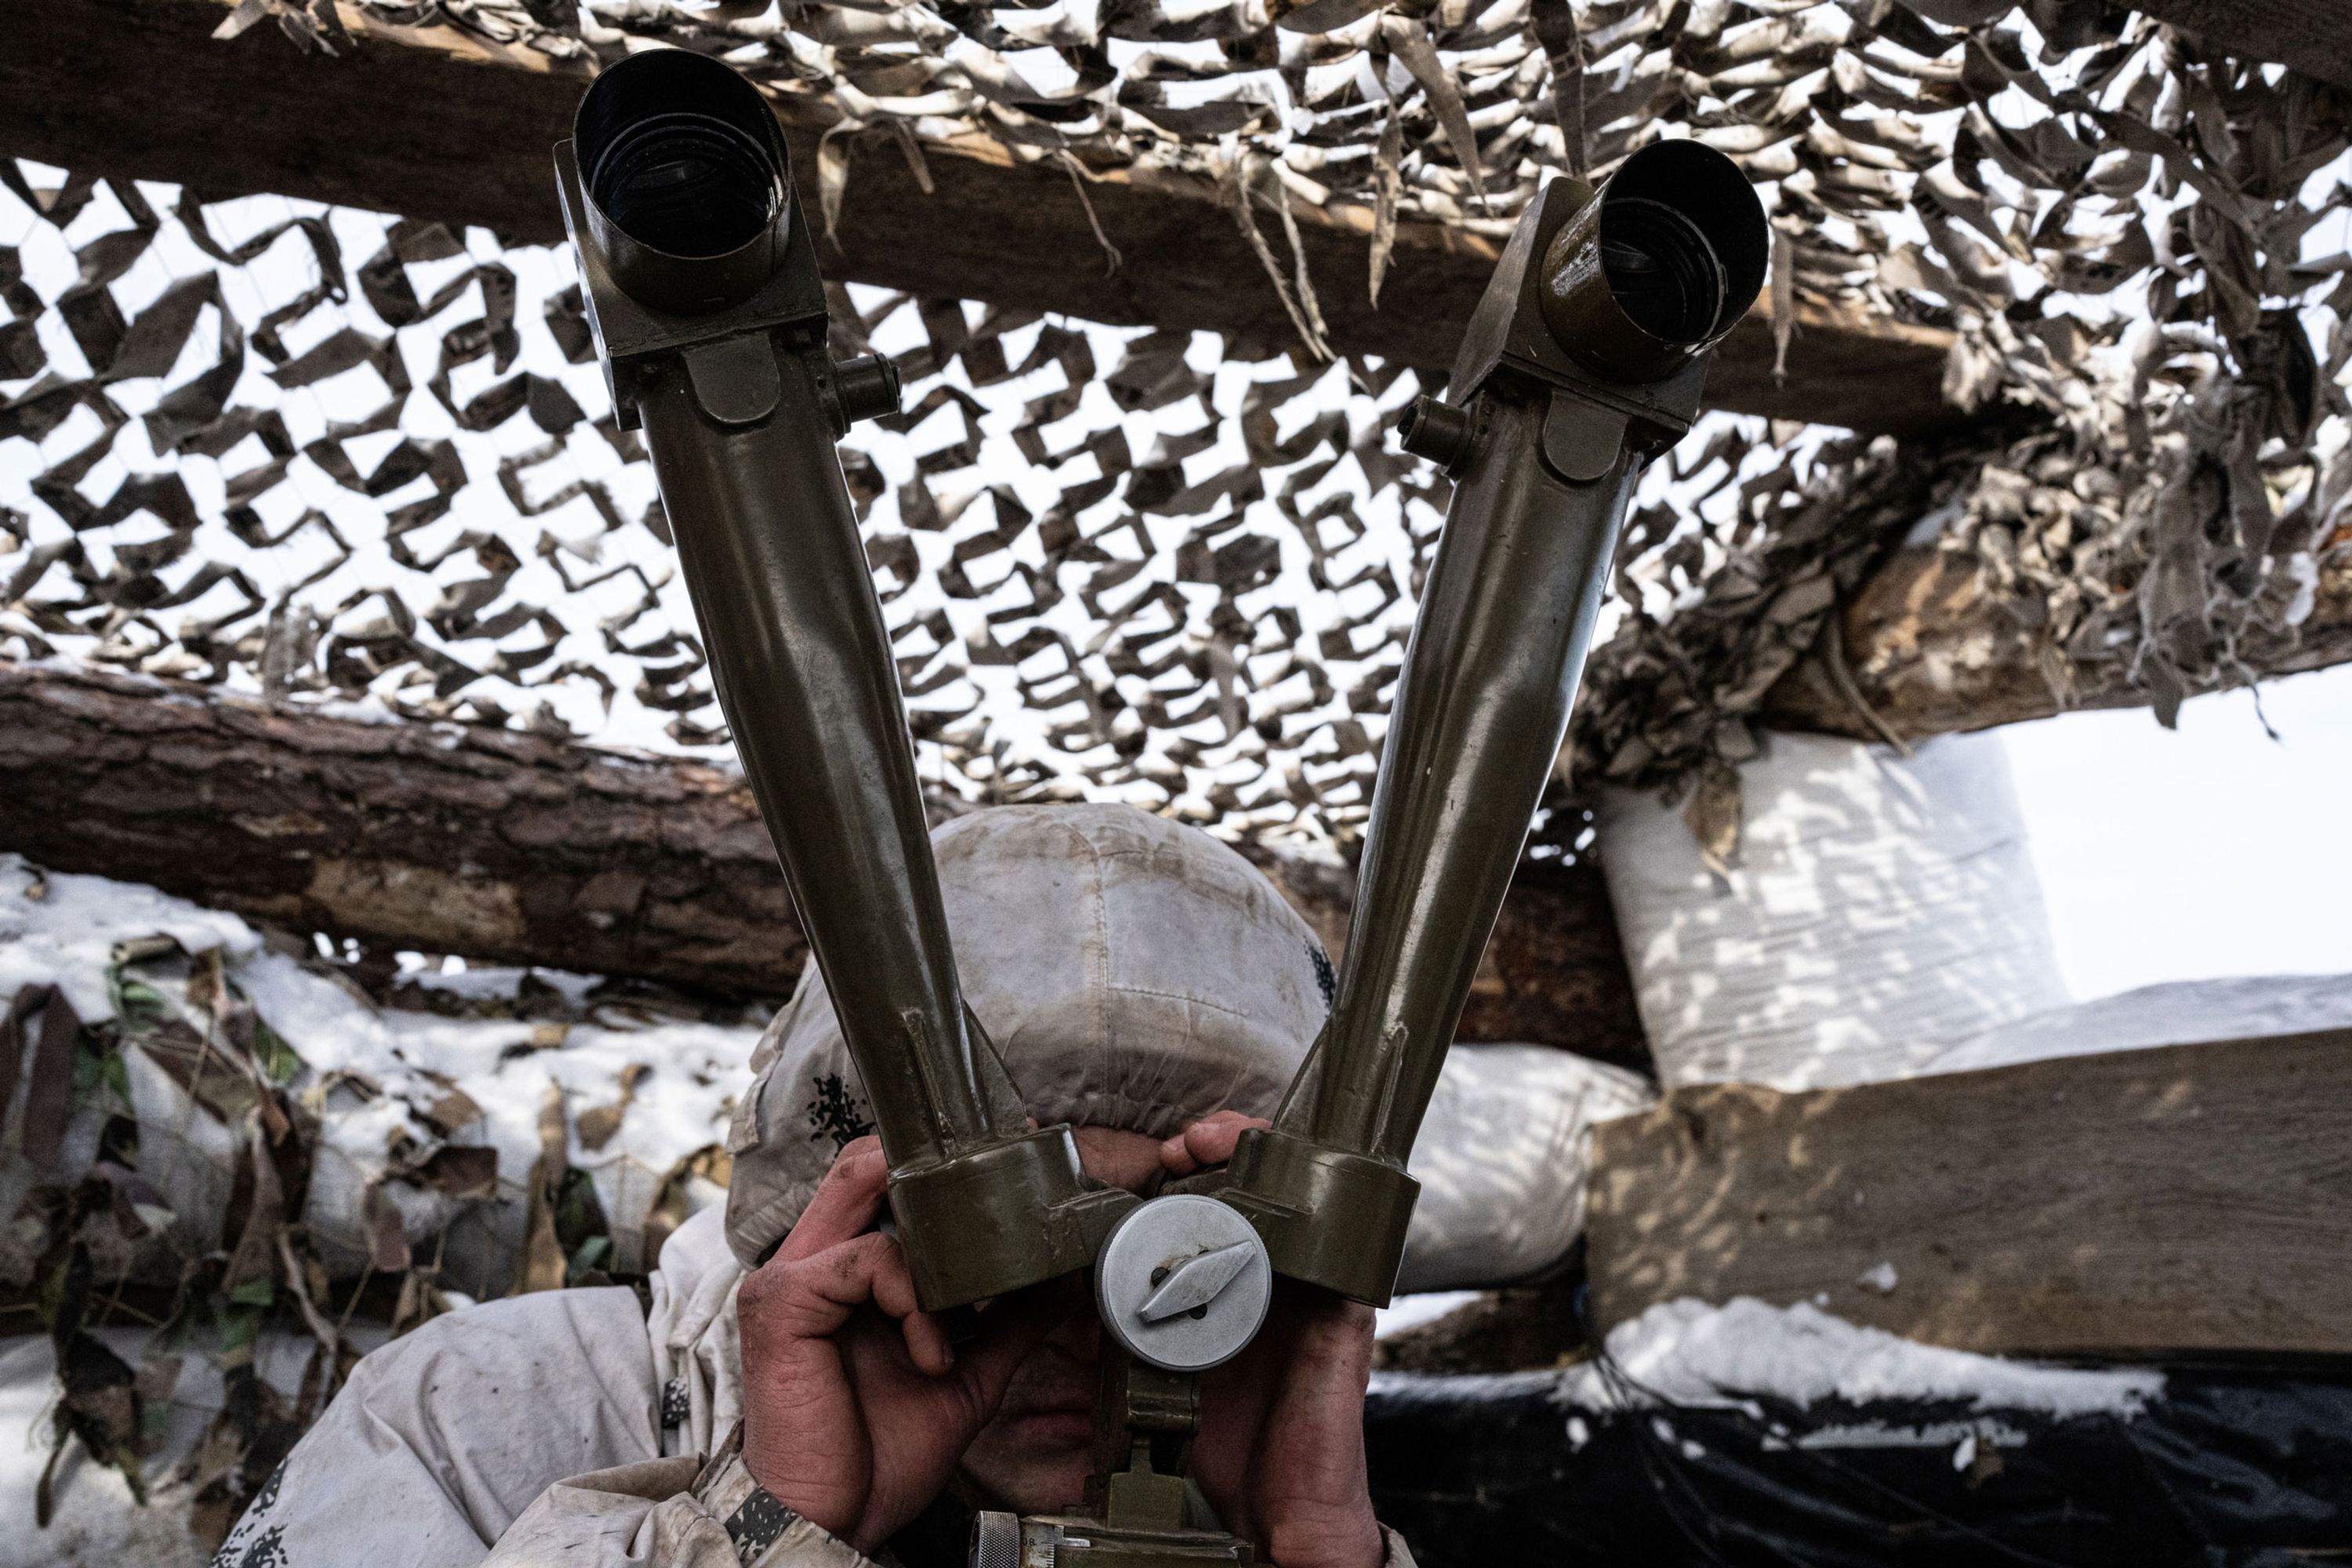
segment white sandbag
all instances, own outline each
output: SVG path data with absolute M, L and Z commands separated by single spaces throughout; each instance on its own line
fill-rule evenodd
M 1547 1046 L 1455 1045 L 1448 1056 L 1409 1165 L 1421 1185 L 1398 1287 L 1401 1293 L 1496 1287 L 1535 1278 L 1563 1259 L 1583 1226 L 1589 1171 L 1590 1131 L 1596 1122 L 1646 1110 L 1656 1099 L 1647 1081 L 1633 1074 Z
M 1928 1060 L 1924 1070 L 1937 1073 L 1974 1070 L 2047 1058 L 2144 1048 L 2277 1037 L 2352 1027 L 2352 976 L 2258 976 L 2162 984 L 2032 1015 L 1944 1048 Z
M 1947 1046 L 2067 1002 L 2001 742 L 1994 735 L 1952 735 L 1926 742 L 1907 761 L 1887 748 L 1822 737 L 1779 735 L 1741 773 L 1745 814 L 1740 851 L 1727 877 L 1708 869 L 1681 811 L 1643 792 L 1606 791 L 1600 807 L 1599 838 L 1640 1010 L 1663 1084 L 1740 1080 L 1790 1090 L 1901 1078 L 1924 1070 Z

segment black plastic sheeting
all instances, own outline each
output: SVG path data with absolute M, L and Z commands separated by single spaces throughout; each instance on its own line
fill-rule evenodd
M 1659 1405 L 1601 1415 L 1563 1403 L 1560 1373 L 1447 1377 L 1391 1374 L 1376 1378 L 1367 1410 L 1373 1490 L 1381 1518 L 1404 1534 L 1423 1568 L 1485 1568 L 1520 1563 L 1671 1568 L 1685 1564 L 1822 1568 L 2031 1564 L 2271 1568 L 2352 1556 L 2352 1366 L 2313 1371 L 2168 1370 L 2164 1391 L 2136 1415 L 2053 1416 L 1948 1403 L 1817 1404 L 1802 1410 L 1758 1401 L 1751 1411 Z

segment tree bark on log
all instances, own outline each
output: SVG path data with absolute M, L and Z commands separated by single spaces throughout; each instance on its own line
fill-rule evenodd
M 2352 87 L 2352 11 L 2339 5 L 2314 4 L 2312 0 L 2135 0 L 2135 8 L 2199 37 L 2203 42 L 2228 52 L 2278 62 L 2338 86 Z
M 523 47 L 500 47 L 447 26 L 396 26 L 343 8 L 351 47 L 332 60 L 304 53 L 268 25 L 215 42 L 227 0 L 47 0 L 15 10 L 0 65 L 0 150 L 101 175 L 174 181 L 222 195 L 267 192 L 490 228 L 510 240 L 547 244 L 563 239 L 550 158 L 589 79 L 585 70 Z M 1082 192 L 1068 169 L 1051 160 L 1024 165 L 983 135 L 926 142 L 921 175 L 886 127 L 842 132 L 837 107 L 813 97 L 786 97 L 776 104 L 804 194 L 814 193 L 818 140 L 831 131 L 851 160 L 837 224 L 820 244 L 827 277 L 1112 322 L 1217 331 L 1265 345 L 1296 341 L 1287 310 L 1213 178 L 1179 172 L 1092 171 Z M 1815 303 L 1798 307 L 1796 348 L 1780 365 L 1766 297 L 1730 333 L 1707 380 L 1709 406 L 1895 433 L 1938 427 L 1962 417 L 1941 395 L 1950 333 Z M 1375 215 L 1366 206 L 1297 205 L 1300 263 L 1317 281 L 1328 341 L 1340 352 L 1400 359 L 1435 377 L 1445 374 L 1505 242 L 1465 227 L 1419 220 L 1397 223 L 1380 310 L 1367 289 Z M 1106 243 L 1123 258 L 1108 268 Z
M 735 998 L 778 998 L 790 992 L 807 952 L 770 843 L 749 789 L 732 770 L 687 759 L 618 753 L 504 730 L 361 720 L 267 708 L 193 687 L 102 672 L 0 664 L 0 845 L 47 868 L 136 881 L 275 925 L 371 945 L 642 979 Z M 1480 970 L 1460 1037 L 1553 1044 L 1622 1061 L 1647 1059 L 1613 919 L 1597 868 L 1529 865 L 1512 891 Z M 1348 869 L 1258 858 L 1337 956 L 1342 950 L 1353 894 Z
M 1847 690 L 1818 648 L 1788 672 L 1766 695 L 1759 718 L 1770 729 L 1833 733 L 1873 742 L 1890 731 L 1907 740 L 2045 718 L 2074 710 L 2149 706 L 2154 695 L 2130 680 L 2122 658 L 2085 664 L 2046 647 L 2039 630 L 2023 623 L 1983 583 L 1973 556 L 1909 547 L 1898 552 L 1863 585 L 1844 609 L 1841 630 L 1853 690 Z M 2299 626 L 2294 646 L 2245 649 L 2252 675 L 2265 680 L 2352 661 L 2352 562 L 2340 557 L 2323 563 L 2310 613 Z
M 132 880 L 282 926 L 411 950 L 657 980 L 720 993 L 771 995 L 789 987 L 805 952 L 768 839 L 740 779 L 703 763 L 614 754 L 512 731 L 331 718 L 209 697 L 195 689 L 97 673 L 14 667 L 0 669 L 0 844 L 47 868 Z

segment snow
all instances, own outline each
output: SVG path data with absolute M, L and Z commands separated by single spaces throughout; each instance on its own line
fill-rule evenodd
M 2157 984 L 2029 1016 L 1939 1050 L 1922 1071 L 1938 1073 L 1977 1070 L 2021 1062 L 2122 1050 L 2291 1035 L 2352 1027 L 2352 975 L 2278 975 L 2183 981 Z
M 1993 1357 L 1911 1342 L 1884 1331 L 1851 1323 L 1809 1304 L 1778 1307 L 1743 1297 L 1717 1308 L 1689 1298 L 1661 1303 L 1610 1331 L 1607 1353 L 1622 1379 L 1613 1382 L 1599 1364 L 1588 1363 L 1554 1374 L 1559 1400 L 1573 1408 L 1601 1413 L 1655 1399 L 1676 1405 L 1726 1406 L 1763 1396 L 1801 1407 L 1832 1400 L 1858 1405 L 1885 1401 L 1965 1404 L 1979 1411 L 2035 1411 L 2063 1419 L 2096 1414 L 2135 1415 L 2164 1388 L 2161 1373 L 2139 1370 L 2084 1370 Z
M 446 994 L 466 1002 L 516 996 L 525 976 L 554 987 L 572 1007 L 583 1005 L 589 994 L 600 982 L 599 976 L 539 967 L 529 968 L 469 964 L 455 969 L 421 969 L 402 974 L 402 980 L 429 993 Z
M 492 1256 L 473 1260 L 488 1287 L 520 1244 L 523 1183 L 539 1153 L 539 1110 L 551 1082 L 563 1090 L 574 1126 L 569 1161 L 590 1173 L 612 1226 L 619 1259 L 634 1267 L 645 1215 L 677 1162 L 724 1138 L 735 1102 L 751 1085 L 749 1058 L 760 1033 L 755 1026 L 657 1019 L 633 1026 L 618 1008 L 573 1025 L 490 1017 L 457 1017 L 382 1009 L 335 977 L 266 946 L 247 921 L 147 888 L 91 876 L 43 872 L 13 854 L 0 856 L 0 999 L 27 984 L 58 984 L 86 1022 L 112 1016 L 104 974 L 119 944 L 164 935 L 193 954 L 219 950 L 228 979 L 306 1064 L 305 1091 L 350 1077 L 358 1084 L 331 1092 L 305 1215 L 317 1240 L 356 1256 L 363 1247 L 362 1196 L 403 1144 L 425 1152 L 445 1139 L 424 1114 L 457 1089 L 482 1109 L 483 1116 L 446 1141 L 497 1150 L 501 1201 L 486 1207 Z M 198 1235 L 215 1230 L 235 1141 L 162 1075 L 134 1059 L 129 1066 L 141 1121 L 154 1127 L 152 1176 Z M 418 1243 L 457 1217 L 457 1201 L 400 1182 L 385 1188 Z M 412 978 L 470 1002 L 516 994 L 525 971 L 488 969 Z M 643 1068 L 616 1131 L 600 1150 L 588 1150 L 576 1132 L 580 1112 L 620 1101 L 622 1076 Z M 580 1006 L 592 980 L 555 972 L 530 972 Z M 695 1207 L 722 1194 L 704 1182 L 689 1196 Z
M 1478 1290 L 1445 1290 L 1406 1294 L 1396 1297 L 1389 1307 L 1376 1310 L 1375 1338 L 1385 1339 L 1435 1321 L 1483 1298 Z
M 537 1157 L 539 1109 L 550 1083 L 563 1089 L 574 1125 L 568 1160 L 591 1173 L 623 1258 L 634 1259 L 636 1234 L 667 1174 L 682 1159 L 725 1138 L 734 1105 L 751 1086 L 750 1057 L 760 1032 L 749 1026 L 670 1021 L 628 1028 L 590 1024 L 551 1026 L 525 1020 L 450 1019 L 426 1015 L 387 1012 L 378 1016 L 401 1066 L 415 1074 L 442 1074 L 483 1109 L 484 1116 L 453 1141 L 497 1149 L 502 1188 L 520 1182 Z M 576 1123 L 581 1111 L 619 1101 L 622 1074 L 631 1067 L 649 1068 L 637 1081 L 618 1131 L 601 1150 L 589 1150 L 579 1139 Z M 340 1127 L 336 1145 L 361 1170 L 382 1163 L 383 1142 L 353 1122 Z M 425 1103 L 445 1092 L 436 1085 L 425 1091 Z M 561 1031 L 560 1048 L 542 1044 Z
M 61 984 L 84 1018 L 108 1016 L 102 974 L 118 943 L 163 933 L 191 952 L 222 951 L 229 977 L 308 1064 L 314 1085 L 336 1074 L 358 1074 L 375 1093 L 337 1090 L 338 1113 L 326 1117 L 307 1217 L 319 1241 L 359 1247 L 360 1196 L 401 1140 L 429 1146 L 443 1135 L 423 1116 L 455 1087 L 482 1109 L 481 1117 L 449 1141 L 497 1149 L 502 1197 L 490 1222 L 503 1248 L 520 1244 L 521 1184 L 537 1155 L 539 1110 L 550 1083 L 563 1089 L 575 1125 L 569 1158 L 592 1173 L 620 1247 L 629 1253 L 665 1175 L 688 1154 L 724 1139 L 731 1108 L 749 1087 L 755 1027 L 669 1019 L 633 1025 L 614 1010 L 572 1024 L 382 1010 L 331 976 L 265 947 L 247 922 L 155 891 L 100 878 L 41 873 L 14 855 L 0 856 L 0 995 L 26 984 Z M 1592 1364 L 1541 1374 L 1567 1407 L 1598 1413 L 1651 1401 L 1720 1405 L 1766 1396 L 1800 1405 L 1899 1400 L 1967 1403 L 1980 1411 L 2024 1409 L 2062 1416 L 2136 1411 L 2164 1386 L 2155 1372 L 2070 1370 L 1916 1344 L 1804 1304 L 1783 1308 L 1745 1299 L 1717 1308 L 1689 1299 L 1662 1304 L 1611 1332 L 1607 1347 L 1616 1377 Z M 580 1143 L 575 1124 L 581 1111 L 618 1102 L 625 1072 L 643 1068 L 617 1131 L 599 1151 Z M 512 992 L 521 971 L 471 971 L 430 978 L 434 988 L 473 999 Z M 1474 1297 L 1449 1292 L 1401 1299 L 1381 1325 L 1388 1333 L 1442 1315 Z M 418 1239 L 452 1217 L 442 1200 L 396 1183 L 388 1187 Z M 199 1164 L 214 1155 L 179 1109 L 176 1144 Z M 160 1074 L 133 1074 L 143 1098 L 169 1088 Z M 1876 1289 L 1895 1288 L 1891 1267 L 1864 1275 Z M 177 1205 L 197 1190 L 165 1182 Z M 553 983 L 576 1001 L 582 989 L 558 975 Z M 698 1204 L 721 1195 L 705 1182 Z
M 0 853 L 0 996 L 12 995 L 24 985 L 59 985 L 79 1016 L 87 1022 L 112 1016 L 103 975 L 118 942 L 160 934 L 170 937 L 192 954 L 221 949 L 226 956 L 244 957 L 260 952 L 260 935 L 236 915 L 205 910 L 148 887 L 91 876 L 39 871 L 15 853 Z
M 61 982 L 86 1020 L 110 1014 L 102 974 L 118 944 L 167 935 L 189 952 L 221 951 L 226 977 L 306 1065 L 295 1091 L 317 1098 L 323 1113 L 303 1220 L 336 1277 L 357 1274 L 367 1248 L 363 1203 L 372 1185 L 398 1211 L 413 1243 L 448 1264 L 446 1277 L 477 1294 L 499 1292 L 522 1241 L 527 1177 L 539 1155 L 539 1119 L 551 1084 L 562 1092 L 572 1130 L 568 1162 L 593 1179 L 614 1239 L 613 1267 L 638 1271 L 646 1215 L 681 1162 L 726 1139 L 735 1106 L 750 1089 L 757 1025 L 675 1019 L 594 998 L 596 977 L 556 971 L 468 966 L 404 973 L 403 985 L 477 1014 L 532 981 L 555 991 L 573 1022 L 383 1008 L 328 967 L 267 945 L 245 921 L 145 888 L 85 876 L 49 875 L 42 898 L 25 896 L 42 873 L 12 855 L 0 864 L 0 998 L 25 983 Z M 1649 1089 L 1628 1074 L 1546 1048 L 1489 1044 L 1454 1053 L 1417 1149 L 1413 1173 L 1425 1184 L 1405 1272 L 1433 1287 L 1523 1278 L 1565 1254 L 1580 1226 L 1587 1123 L 1647 1103 Z M 136 1116 L 153 1134 L 144 1164 L 192 1238 L 214 1236 L 232 1186 L 236 1140 L 134 1048 L 124 1053 Z M 444 1142 L 496 1151 L 499 1197 L 473 1205 L 406 1177 Z M 1383 1331 L 1395 1332 L 1474 1298 L 1460 1290 L 1383 1315 Z M 618 1106 L 631 1083 L 617 1130 L 595 1150 L 579 1139 L 582 1113 Z M 482 1113 L 465 1127 L 441 1126 L 434 1115 L 455 1093 L 469 1098 Z M 724 1199 L 723 1189 L 698 1177 L 688 1180 L 688 1212 Z
M 0 1568 L 200 1568 L 205 1559 L 186 1526 L 193 1489 L 176 1469 L 195 1450 L 226 1401 L 222 1370 L 229 1358 L 205 1339 L 183 1352 L 143 1470 L 151 1496 L 148 1507 L 137 1507 L 121 1473 L 92 1464 L 79 1442 L 65 1456 L 54 1482 L 57 1514 L 46 1531 L 30 1529 L 39 1477 L 52 1456 L 51 1412 L 58 1398 L 51 1342 L 45 1333 L 0 1337 L 0 1519 L 22 1521 L 18 1528 L 0 1531 Z M 291 1402 L 316 1344 L 305 1335 L 266 1326 L 248 1352 L 260 1377 Z M 142 1363 L 151 1331 L 116 1325 L 94 1331 L 111 1351 L 134 1365 Z M 371 1350 L 384 1338 L 382 1326 L 357 1321 L 347 1331 L 359 1349 Z

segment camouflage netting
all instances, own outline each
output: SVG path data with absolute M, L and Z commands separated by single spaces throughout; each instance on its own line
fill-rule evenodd
M 515 723 L 698 749 L 725 739 L 640 446 L 612 423 L 563 255 L 544 250 L 468 253 L 444 229 L 341 211 L 273 222 L 271 200 L 157 213 L 136 187 L 66 184 L 47 216 L 106 236 L 81 247 L 94 287 L 63 294 L 43 323 L 110 369 L 88 380 L 51 376 L 0 412 L 0 429 L 42 440 L 44 466 L 22 480 L 32 511 L 0 514 L 21 548 L 5 595 L 6 653 L 83 658 L 252 689 L 288 701 L 368 700 L 407 717 Z M 1247 366 L 1184 334 L 1119 332 L 870 295 L 862 318 L 843 300 L 844 350 L 871 331 L 908 376 L 908 413 L 844 448 L 928 772 L 983 799 L 1092 788 L 1222 817 L 1314 811 L 1328 794 L 1343 817 L 1368 783 L 1373 743 L 1361 726 L 1410 616 L 1411 572 L 1437 517 L 1406 461 L 1384 452 L 1375 395 L 1392 404 L 1412 387 L 1378 366 Z M 139 384 L 187 353 L 213 368 L 160 396 Z M 134 261 L 162 290 L 124 313 L 106 288 L 135 284 Z M 1281 519 L 1286 537 L 1235 528 L 1244 511 Z M 184 256 L 231 263 L 176 275 Z M 123 447 L 165 454 L 133 468 Z
M 1716 416 L 1646 485 L 1621 558 L 1615 637 L 1597 656 L 1577 722 L 1577 773 L 1654 786 L 1709 778 L 1710 825 L 1763 700 L 1872 569 L 1905 542 L 1956 552 L 2040 637 L 2053 686 L 2118 668 L 2159 705 L 2275 663 L 2351 546 L 2344 395 L 2352 280 L 2339 197 L 2347 113 L 2338 93 L 2273 68 L 2217 57 L 2097 0 L 1501 0 L 1375 9 L 1357 0 L 1059 0 L 1051 6 L 445 3 L 362 10 L 574 57 L 666 42 L 714 50 L 845 127 L 902 128 L 908 146 L 976 135 L 1086 174 L 1154 164 L 1222 179 L 1295 297 L 1303 341 L 1288 353 L 850 289 L 842 334 L 898 356 L 909 413 L 845 448 L 930 780 L 976 799 L 1107 794 L 1248 832 L 1345 842 L 1360 826 L 1390 689 L 1444 494 L 1383 435 L 1416 378 L 1373 362 L 1327 363 L 1283 221 L 1311 204 L 1502 229 L 1549 171 L 1599 173 L 1651 136 L 1699 135 L 1742 160 L 1775 213 L 1777 321 L 1801 298 L 1957 331 L 1947 391 L 1979 422 L 1904 442 Z M 0 658 L 86 659 L 314 705 L 708 751 L 724 742 L 642 454 L 611 422 L 562 253 L 276 197 L 206 205 L 162 188 L 0 161 Z M 47 1325 L 80 1393 L 58 1414 L 92 1457 L 136 1468 L 142 1388 L 172 1386 L 170 1342 L 141 1370 L 98 1347 L 107 1249 L 148 1239 L 165 1142 L 126 1143 L 129 1060 L 174 1061 L 253 1172 L 231 1249 L 208 1252 L 166 1314 L 210 1313 L 230 1367 L 230 1408 L 184 1479 L 201 1532 L 216 1539 L 348 1363 L 344 1329 L 286 1220 L 314 1172 L 308 1098 L 376 1092 L 346 1070 L 289 1090 L 303 1053 L 325 1065 L 337 1030 L 278 1042 L 202 955 L 140 948 L 80 1013 L 21 983 L 0 1036 L 87 1131 L 91 1175 L 33 1213 Z M 580 1205 L 561 1110 L 489 1184 L 440 1140 L 375 1147 L 377 1192 L 519 1206 L 552 1284 L 599 1264 Z M 317 1343 L 299 1394 L 274 1403 L 236 1355 L 271 1314 Z M 400 1321 L 433 1310 L 434 1274 L 371 1220 L 362 1268 L 401 1277 Z M 252 0 L 231 16 L 340 47 L 331 5 Z M 590 1111 L 622 1120 L 635 1080 L 625 1080 Z M 848 163 L 820 160 L 821 209 Z
M 472 1299 L 643 1280 L 675 1228 L 723 1195 L 731 1167 L 723 1140 L 765 1013 L 693 1008 L 585 978 L 488 970 L 413 973 L 382 1007 L 362 997 L 333 963 L 266 939 L 240 920 L 129 884 L 44 871 L 0 851 L 0 1112 L 18 1102 L 0 1147 L 0 1367 L 1 1490 L 22 1512 L 0 1547 L 0 1563 L 161 1568 L 205 1557 L 368 1348 Z M 58 1377 L 55 1397 L 36 1396 L 51 1356 Z
M 1596 663 L 1578 726 L 1580 775 L 1669 785 L 1754 746 L 1748 718 L 1858 580 L 1907 534 L 1967 554 L 2046 641 L 2052 672 L 2115 660 L 2158 700 L 2235 679 L 2294 637 L 2342 529 L 2346 277 L 2334 187 L 2346 142 L 2342 98 L 2291 72 L 2205 54 L 2164 27 L 2095 3 L 1707 0 L 1673 4 L 1180 5 L 679 6 L 363 5 L 382 21 L 452 24 L 505 43 L 600 58 L 661 42 L 719 51 L 779 93 L 924 141 L 988 134 L 1022 157 L 1194 169 L 1236 183 L 1236 211 L 1274 238 L 1300 202 L 1503 227 L 1548 171 L 1597 174 L 1653 136 L 1693 134 L 1741 159 L 1775 214 L 1777 319 L 1801 296 L 1958 330 L 1946 390 L 1988 421 L 1904 443 L 1718 417 L 1649 484 L 1621 562 L 1624 619 Z M 0 268 L 14 321 L 0 330 L 0 653 L 90 658 L 307 701 L 364 701 L 411 717 L 562 728 L 601 740 L 705 748 L 724 739 L 641 453 L 609 420 L 562 253 L 269 197 L 226 203 L 7 164 Z M 1373 362 L 1324 363 L 1308 279 L 1296 275 L 1305 338 L 1264 360 L 1207 335 L 1139 332 L 853 290 L 842 329 L 899 357 L 909 412 L 846 449 L 929 777 L 977 799 L 1108 794 L 1245 832 L 1346 841 L 1361 818 L 1392 673 L 1444 498 L 1382 433 L 1415 377 Z M 338 47 L 331 7 L 253 0 L 232 16 Z
M 1936 243 L 1896 245 L 1877 268 L 1881 283 L 1926 287 L 1951 304 L 1959 336 L 1945 379 L 1948 398 L 1985 416 L 1978 427 L 1901 443 L 1844 437 L 1786 446 L 1739 484 L 1737 509 L 1698 531 L 1658 509 L 1637 518 L 1621 552 L 1621 589 L 1636 612 L 1595 664 L 1574 740 L 1579 775 L 1671 785 L 1701 770 L 1720 784 L 1758 742 L 1745 717 L 1809 650 L 1844 657 L 1822 631 L 1847 595 L 1899 546 L 1927 544 L 1960 553 L 2035 641 L 2057 706 L 2116 671 L 2169 725 L 2188 693 L 2252 682 L 2296 646 L 2325 574 L 2340 583 L 2352 561 L 2352 478 L 2343 382 L 2352 346 L 2352 258 L 2345 253 L 2347 104 L 2340 94 L 2276 68 L 2198 53 L 2164 29 L 2126 26 L 2120 39 L 2034 62 L 1995 5 L 1921 2 L 1919 12 L 1989 18 L 1966 37 L 1958 79 L 2002 116 L 1968 110 L 1951 161 L 1913 188 L 1911 208 Z M 1724 432 L 1684 466 L 1758 468 L 1743 433 Z

